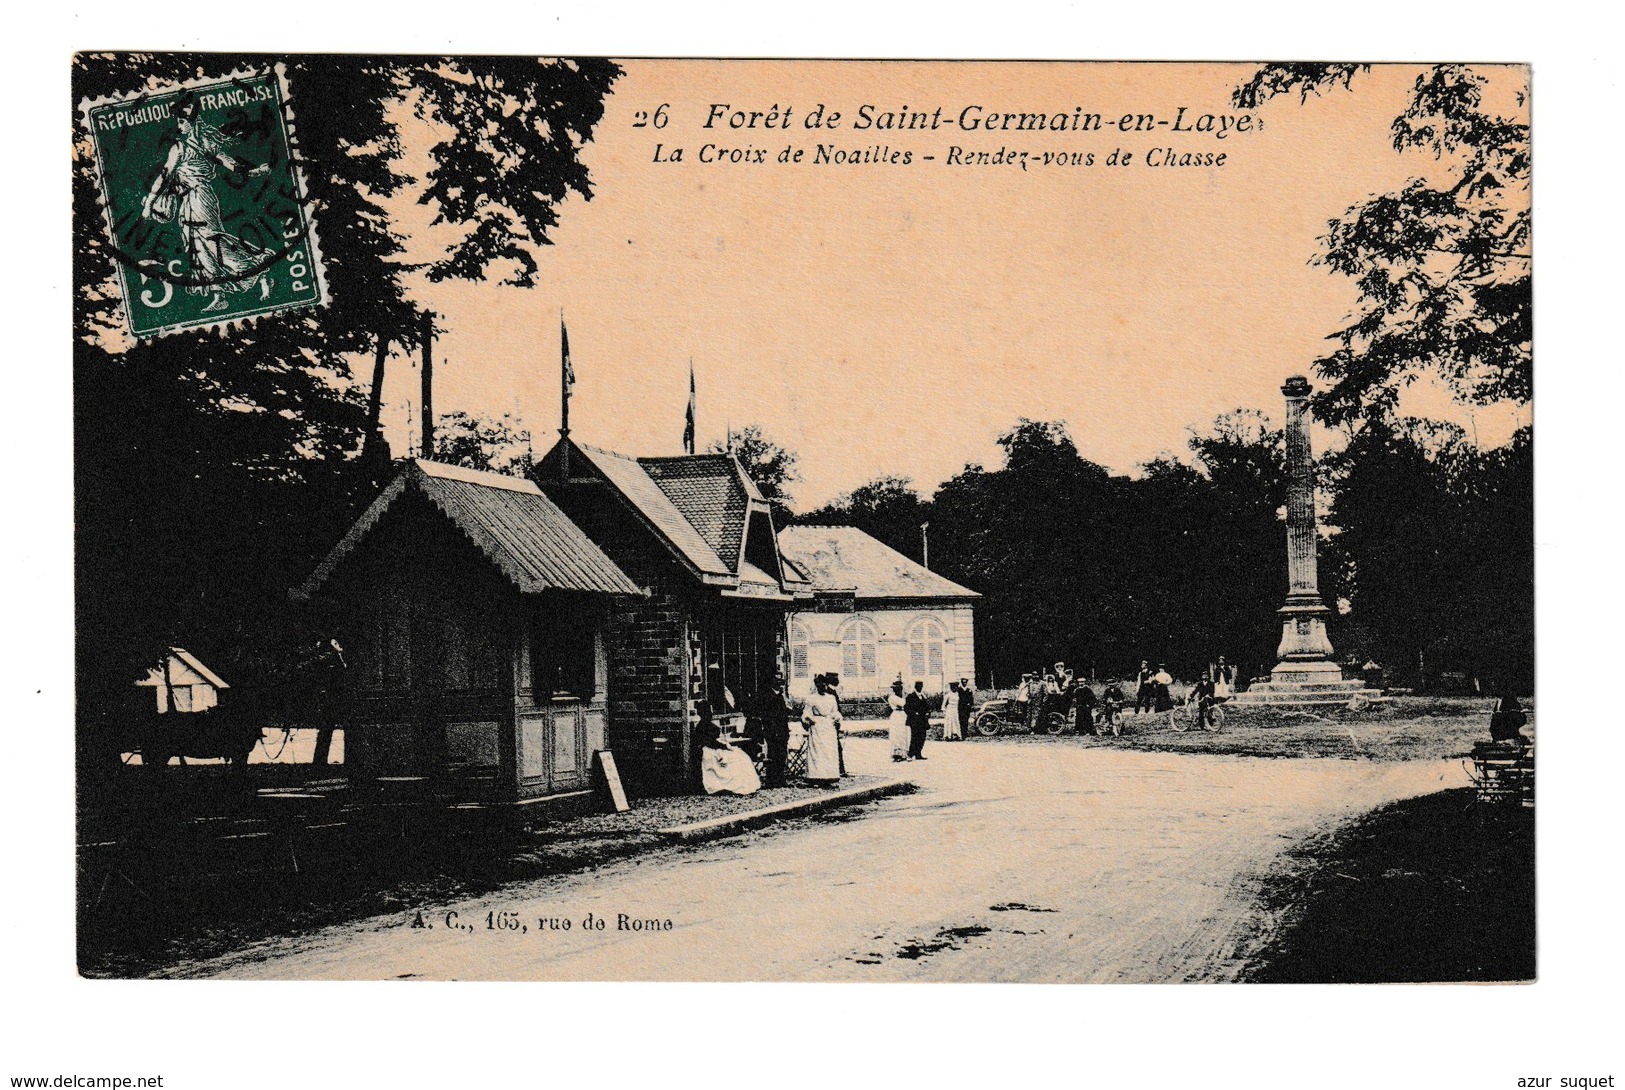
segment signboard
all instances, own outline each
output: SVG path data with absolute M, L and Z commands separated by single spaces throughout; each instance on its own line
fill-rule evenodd
M 615 813 L 625 813 L 631 809 L 629 801 L 620 779 L 613 754 L 608 749 L 595 752 L 596 763 L 610 797 Z

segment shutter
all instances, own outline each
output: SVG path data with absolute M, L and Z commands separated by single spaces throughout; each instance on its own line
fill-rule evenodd
M 873 642 L 867 642 L 862 645 L 862 674 L 866 677 L 873 677 L 877 672 L 877 648 Z
M 940 677 L 943 673 L 943 646 L 940 641 L 932 640 L 929 644 L 929 677 Z
M 916 641 L 910 643 L 910 674 L 912 680 L 925 677 L 925 649 L 922 643 Z
M 854 636 L 842 644 L 842 665 L 843 673 L 850 675 L 856 675 L 858 671 L 859 655 L 859 650 Z
M 795 644 L 792 648 L 793 676 L 797 678 L 804 678 L 808 676 L 810 671 L 809 662 L 809 647 L 805 644 Z

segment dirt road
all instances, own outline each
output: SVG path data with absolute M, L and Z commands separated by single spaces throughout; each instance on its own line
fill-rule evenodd
M 1060 738 L 1047 745 L 981 741 L 930 746 L 928 762 L 906 766 L 923 790 L 877 804 L 847 820 L 806 821 L 697 848 L 675 848 L 560 879 L 520 884 L 473 901 L 419 906 L 425 927 L 412 927 L 416 913 L 395 914 L 256 945 L 224 958 L 178 965 L 165 975 L 295 979 L 338 978 L 1129 982 L 1222 981 L 1234 978 L 1276 922 L 1256 904 L 1257 881 L 1292 843 L 1385 803 L 1463 784 L 1465 775 L 1457 762 L 1384 763 L 1317 759 L 1281 760 L 1136 752 Z M 858 772 L 890 769 L 882 739 L 854 739 L 848 755 Z M 602 930 L 582 926 L 589 913 L 606 924 Z

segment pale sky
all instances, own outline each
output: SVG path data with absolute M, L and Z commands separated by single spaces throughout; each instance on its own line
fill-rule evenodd
M 414 285 L 414 298 L 440 314 L 436 408 L 499 415 L 517 408 L 544 451 L 558 428 L 559 310 L 565 310 L 577 376 L 571 423 L 577 440 L 633 454 L 679 453 L 691 357 L 698 375 L 700 444 L 752 422 L 801 456 L 797 506 L 804 510 L 885 472 L 910 476 L 926 495 L 969 462 L 997 463 L 996 437 L 1019 417 L 1065 420 L 1083 454 L 1119 473 L 1185 444 L 1186 430 L 1242 405 L 1281 417 L 1281 381 L 1308 368 L 1356 302 L 1352 283 L 1308 263 L 1327 219 L 1434 166 L 1428 157 L 1394 152 L 1388 131 L 1419 68 L 1378 67 L 1345 91 L 1307 102 L 1283 96 L 1257 112 L 1263 128 L 1219 139 L 1200 133 L 962 131 L 954 122 L 963 106 L 998 112 L 1099 112 L 1110 124 L 1125 114 L 1229 113 L 1228 92 L 1252 70 L 1247 65 L 628 61 L 593 142 L 584 149 L 596 196 L 566 201 L 533 290 L 487 283 Z M 947 166 L 954 145 L 969 150 L 1136 152 L 1165 147 L 1228 155 L 1224 167 Z M 1460 408 L 1426 391 L 1404 407 L 1473 424 L 1485 444 L 1503 442 L 1528 411 Z M 789 144 L 813 157 L 818 142 L 850 150 L 880 146 L 913 153 L 912 165 L 781 165 L 773 160 Z M 865 102 L 881 110 L 944 111 L 938 131 L 853 131 L 847 126 Z M 792 107 L 790 130 L 702 128 L 712 102 L 747 110 Z M 400 357 L 387 388 L 397 443 L 404 439 L 405 400 L 417 398 L 417 373 Z M 766 148 L 762 165 L 700 164 L 703 144 Z M 801 118 L 819 102 L 847 116 L 835 132 L 805 129 Z M 427 212 L 403 201 L 398 211 L 416 240 L 432 241 Z M 1482 69 L 1496 78 L 1499 101 L 1526 85 L 1523 69 Z M 665 128 L 634 127 L 635 113 L 670 103 Z M 653 163 L 655 143 L 685 149 L 684 163 Z M 429 134 L 409 128 L 409 148 Z

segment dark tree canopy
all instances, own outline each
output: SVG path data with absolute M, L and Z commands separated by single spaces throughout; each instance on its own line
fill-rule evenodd
M 457 411 L 437 415 L 435 431 L 435 458 L 439 461 L 472 469 L 491 471 L 519 476 L 527 476 L 533 461 L 529 435 L 513 417 L 506 415 L 495 419 Z
M 1265 660 L 1279 632 L 1272 616 L 1284 589 L 1284 538 L 1275 512 L 1282 502 L 1279 437 L 1255 418 L 1239 412 L 1222 419 L 1214 435 L 1192 440 L 1203 468 L 1165 457 L 1147 465 L 1139 478 L 1115 476 L 1080 455 L 1062 423 L 1021 420 L 999 440 L 1006 462 L 996 470 L 971 465 L 940 488 L 930 504 L 932 568 L 985 595 L 978 609 L 978 658 L 989 682 L 1012 684 L 1022 672 L 1062 659 L 1099 678 L 1128 671 L 1142 658 L 1158 659 L 1189 675 L 1221 654 L 1249 670 Z
M 915 489 L 910 478 L 885 474 L 796 519 L 797 523 L 807 525 L 841 525 L 857 527 L 888 546 L 918 562 L 924 558 L 921 526 L 930 520 L 931 508 Z
M 1276 612 L 1286 593 L 1284 433 L 1257 410 L 1235 409 L 1189 435 L 1189 460 L 1168 455 L 1147 463 L 1136 476 L 1116 476 L 1080 456 L 1064 424 L 1022 419 L 1001 437 L 1002 466 L 969 465 L 925 500 L 905 477 L 882 476 L 797 519 L 803 524 L 855 526 L 919 561 L 921 523 L 930 521 L 930 568 L 984 595 L 977 607 L 977 654 L 982 684 L 1012 685 L 1021 673 L 1062 660 L 1097 678 L 1129 672 L 1143 659 L 1166 662 L 1178 676 L 1191 677 L 1221 654 L 1250 677 L 1273 667 L 1282 624 Z M 1330 502 L 1321 554 L 1321 592 L 1334 608 L 1332 639 L 1344 663 L 1380 662 L 1396 684 L 1430 683 L 1444 670 L 1465 672 L 1492 684 L 1529 685 L 1533 649 L 1532 448 L 1527 430 L 1501 450 L 1480 451 L 1450 425 L 1377 420 L 1360 429 L 1348 447 L 1320 459 L 1320 489 Z
M 447 136 L 430 151 L 436 165 L 426 173 L 429 183 L 419 202 L 437 208 L 436 221 L 470 226 L 464 237 L 428 269 L 430 280 L 481 279 L 494 262 L 511 267 L 506 283 L 532 287 L 537 266 L 531 251 L 537 245 L 550 244 L 549 231 L 558 223 L 557 207 L 572 191 L 590 199 L 591 189 L 586 169 L 576 154 L 603 117 L 604 100 L 621 71 L 608 61 L 594 59 L 541 62 L 521 57 L 454 58 L 418 68 L 411 77 L 418 117 L 435 117 L 448 128 Z M 489 126 L 470 123 L 471 118 L 498 122 Z
M 1460 399 L 1482 403 L 1504 399 L 1527 402 L 1532 396 L 1530 137 L 1528 124 L 1486 106 L 1487 77 L 1464 65 L 1437 65 L 1416 78 L 1409 104 L 1391 126 L 1397 152 L 1422 151 L 1438 165 L 1427 177 L 1413 177 L 1397 192 L 1374 195 L 1330 221 L 1315 262 L 1356 281 L 1362 303 L 1349 324 L 1330 335 L 1339 347 L 1314 363 L 1318 374 L 1332 384 L 1315 398 L 1316 413 L 1332 424 L 1391 415 L 1402 387 L 1422 374 L 1438 376 Z M 1346 64 L 1267 65 L 1233 95 L 1236 105 L 1255 109 L 1277 95 L 1297 93 L 1300 103 L 1328 88 L 1350 89 L 1365 66 Z M 1527 98 L 1522 82 L 1512 96 L 1521 109 Z
M 386 465 L 356 457 L 366 430 L 366 391 L 350 379 L 351 359 L 368 357 L 380 337 L 415 347 L 422 324 L 418 306 L 405 292 L 404 234 L 391 219 L 387 201 L 421 180 L 441 222 L 460 226 L 461 236 L 427 263 L 430 277 L 482 279 L 492 271 L 524 283 L 535 265 L 525 249 L 544 243 L 567 193 L 591 196 L 580 154 L 619 70 L 607 61 L 224 54 L 83 54 L 72 71 L 75 101 L 283 63 L 296 122 L 297 155 L 320 242 L 331 303 L 323 309 L 276 317 L 225 332 L 192 331 L 132 344 L 123 334 L 88 145 L 76 128 L 74 171 L 74 376 L 77 641 L 82 714 L 117 708 L 152 648 L 181 643 L 214 663 L 231 661 L 249 629 L 285 633 L 284 644 L 297 643 L 304 620 L 290 615 L 285 598 L 377 487 Z M 426 153 L 427 178 L 412 176 L 396 120 L 412 108 L 457 121 Z
M 1367 424 L 1346 447 L 1324 460 L 1334 488 L 1329 521 L 1337 528 L 1323 564 L 1346 589 L 1355 625 L 1339 652 L 1375 659 L 1404 681 L 1427 683 L 1442 670 L 1462 671 L 1493 687 L 1532 691 L 1534 624 L 1533 442 L 1530 430 L 1521 430 L 1507 446 L 1486 452 L 1468 443 L 1460 428 L 1408 418 Z

